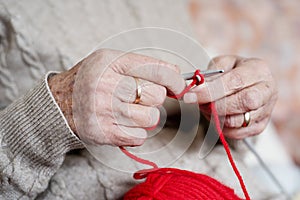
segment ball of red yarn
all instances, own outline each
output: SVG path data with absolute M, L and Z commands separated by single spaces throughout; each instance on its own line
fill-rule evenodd
M 203 174 L 199 174 L 189 171 L 170 168 L 160 168 L 153 171 L 147 172 L 144 174 L 135 174 L 136 176 L 141 178 L 146 177 L 146 181 L 137 185 L 126 193 L 124 197 L 125 200 L 131 200 L 135 199 L 142 200 L 178 200 L 182 199 L 187 200 L 235 200 L 240 199 L 234 192 L 234 190 L 224 185 L 218 181 L 210 177 Z

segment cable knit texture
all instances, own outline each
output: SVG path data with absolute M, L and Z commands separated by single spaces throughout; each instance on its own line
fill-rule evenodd
M 43 81 L 21 98 L 13 103 L 0 113 L 0 117 L 1 137 L 2 139 L 0 156 L 0 160 L 6 162 L 1 162 L 1 197 L 9 199 L 16 199 L 23 195 L 32 198 L 45 189 L 50 178 L 62 164 L 65 153 L 70 150 L 84 147 L 76 136 L 72 134 L 69 128 L 46 83 L 47 79 Z M 13 192 L 17 187 L 18 193 Z

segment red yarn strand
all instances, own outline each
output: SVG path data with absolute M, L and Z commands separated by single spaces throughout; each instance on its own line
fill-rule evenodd
M 221 141 L 226 152 L 227 156 L 234 171 L 239 181 L 240 185 L 247 200 L 250 200 L 250 196 L 249 195 L 242 177 L 235 163 L 233 158 L 228 144 L 225 138 L 221 128 L 220 126 L 220 122 L 217 111 L 215 107 L 215 104 L 212 102 L 210 105 L 211 110 L 215 125 Z
M 128 151 L 123 147 L 121 147 L 123 146 L 119 147 L 122 152 L 129 157 L 134 160 L 142 164 L 148 165 L 153 167 L 154 169 L 158 168 L 157 164 L 148 160 L 144 159 L 141 158 L 136 156 Z
M 140 163 L 154 167 L 151 169 L 147 169 L 138 171 L 134 174 L 134 178 L 139 179 L 147 177 L 145 184 L 140 184 L 138 185 L 125 195 L 126 199 L 152 199 L 161 188 L 175 175 L 179 176 L 182 181 L 178 182 L 179 181 L 171 182 L 178 187 L 176 187 L 178 191 L 174 191 L 170 188 L 165 194 L 172 192 L 178 198 L 183 195 L 183 192 L 179 193 L 177 192 L 182 190 L 179 186 L 181 183 L 182 189 L 186 189 L 186 184 L 188 183 L 189 190 L 195 189 L 195 193 L 184 194 L 192 197 L 187 199 L 199 199 L 201 194 L 201 199 L 203 198 L 208 199 L 219 196 L 223 199 L 237 199 L 238 197 L 234 194 L 233 190 L 223 185 L 219 182 L 208 176 L 187 171 L 183 170 L 168 168 L 159 168 L 155 163 L 138 157 L 134 155 L 129 152 L 123 147 L 119 147 L 123 153 L 132 159 Z M 235 163 L 233 158 L 228 144 L 221 129 L 220 125 L 220 121 L 214 102 L 210 103 L 210 107 L 215 125 L 215 126 L 228 158 L 231 166 L 235 174 L 238 179 L 246 200 L 251 200 L 249 195 L 242 177 Z M 170 96 L 172 98 L 179 99 L 193 87 L 193 86 L 202 84 L 204 81 L 204 76 L 200 72 L 200 70 L 196 70 L 192 81 L 180 94 L 176 95 Z M 154 194 L 152 189 L 148 187 L 146 183 L 151 181 L 153 179 L 158 179 L 158 188 L 156 188 Z M 172 197 L 167 195 L 167 198 L 158 198 L 161 199 L 169 199 Z M 199 177 L 196 179 L 191 179 L 186 177 Z M 159 180 L 162 176 L 164 176 L 164 180 Z M 145 194 L 139 194 L 141 190 Z M 148 197 L 140 195 L 149 195 Z M 187 181 L 183 181 L 183 180 L 187 178 Z M 202 191 L 200 193 L 196 191 Z
M 183 97 L 185 93 L 187 93 L 193 86 L 202 84 L 204 82 L 204 78 L 203 74 L 201 74 L 199 69 L 195 71 L 192 81 L 180 94 L 174 95 L 169 96 L 170 98 L 179 99 Z

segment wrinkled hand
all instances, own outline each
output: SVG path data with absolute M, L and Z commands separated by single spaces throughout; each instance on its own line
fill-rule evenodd
M 52 77 L 48 80 L 50 88 L 55 98 L 67 119 L 71 128 L 78 136 L 82 140 L 87 143 L 98 144 L 107 144 L 121 146 L 128 145 L 133 146 L 142 144 L 146 137 L 146 129 L 154 126 L 158 123 L 160 113 L 157 107 L 163 104 L 168 90 L 176 94 L 181 92 L 185 88 L 185 83 L 181 76 L 177 66 L 146 56 L 136 54 L 110 50 L 100 50 L 96 51 L 80 62 L 70 70 Z M 139 104 L 134 104 L 136 97 L 136 82 L 134 77 L 138 78 L 142 89 L 141 99 Z
M 223 133 L 228 137 L 236 139 L 240 139 L 261 133 L 266 126 L 270 118 L 271 113 L 277 98 L 277 88 L 268 66 L 265 62 L 259 59 L 251 58 L 250 59 L 233 56 L 222 56 L 214 59 L 209 68 L 225 69 L 225 73 L 215 78 L 207 79 L 205 84 L 196 87 L 184 96 L 184 101 L 187 103 L 200 103 L 200 108 L 209 119 L 210 117 L 206 104 L 215 101 L 215 102 L 219 115 L 225 117 Z M 245 112 L 250 112 L 251 120 L 247 127 L 242 127 Z

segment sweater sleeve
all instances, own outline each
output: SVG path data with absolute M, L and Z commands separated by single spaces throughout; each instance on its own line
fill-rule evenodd
M 54 99 L 47 84 L 47 77 L 43 80 L 25 95 L 14 102 L 5 109 L 0 112 L 0 140 L 1 144 L 0 149 L 0 178 L 1 182 L 0 189 L 0 199 L 33 199 L 47 188 L 49 180 L 60 167 L 64 159 L 66 152 L 73 149 L 82 148 L 83 144 L 70 129 L 62 113 Z

